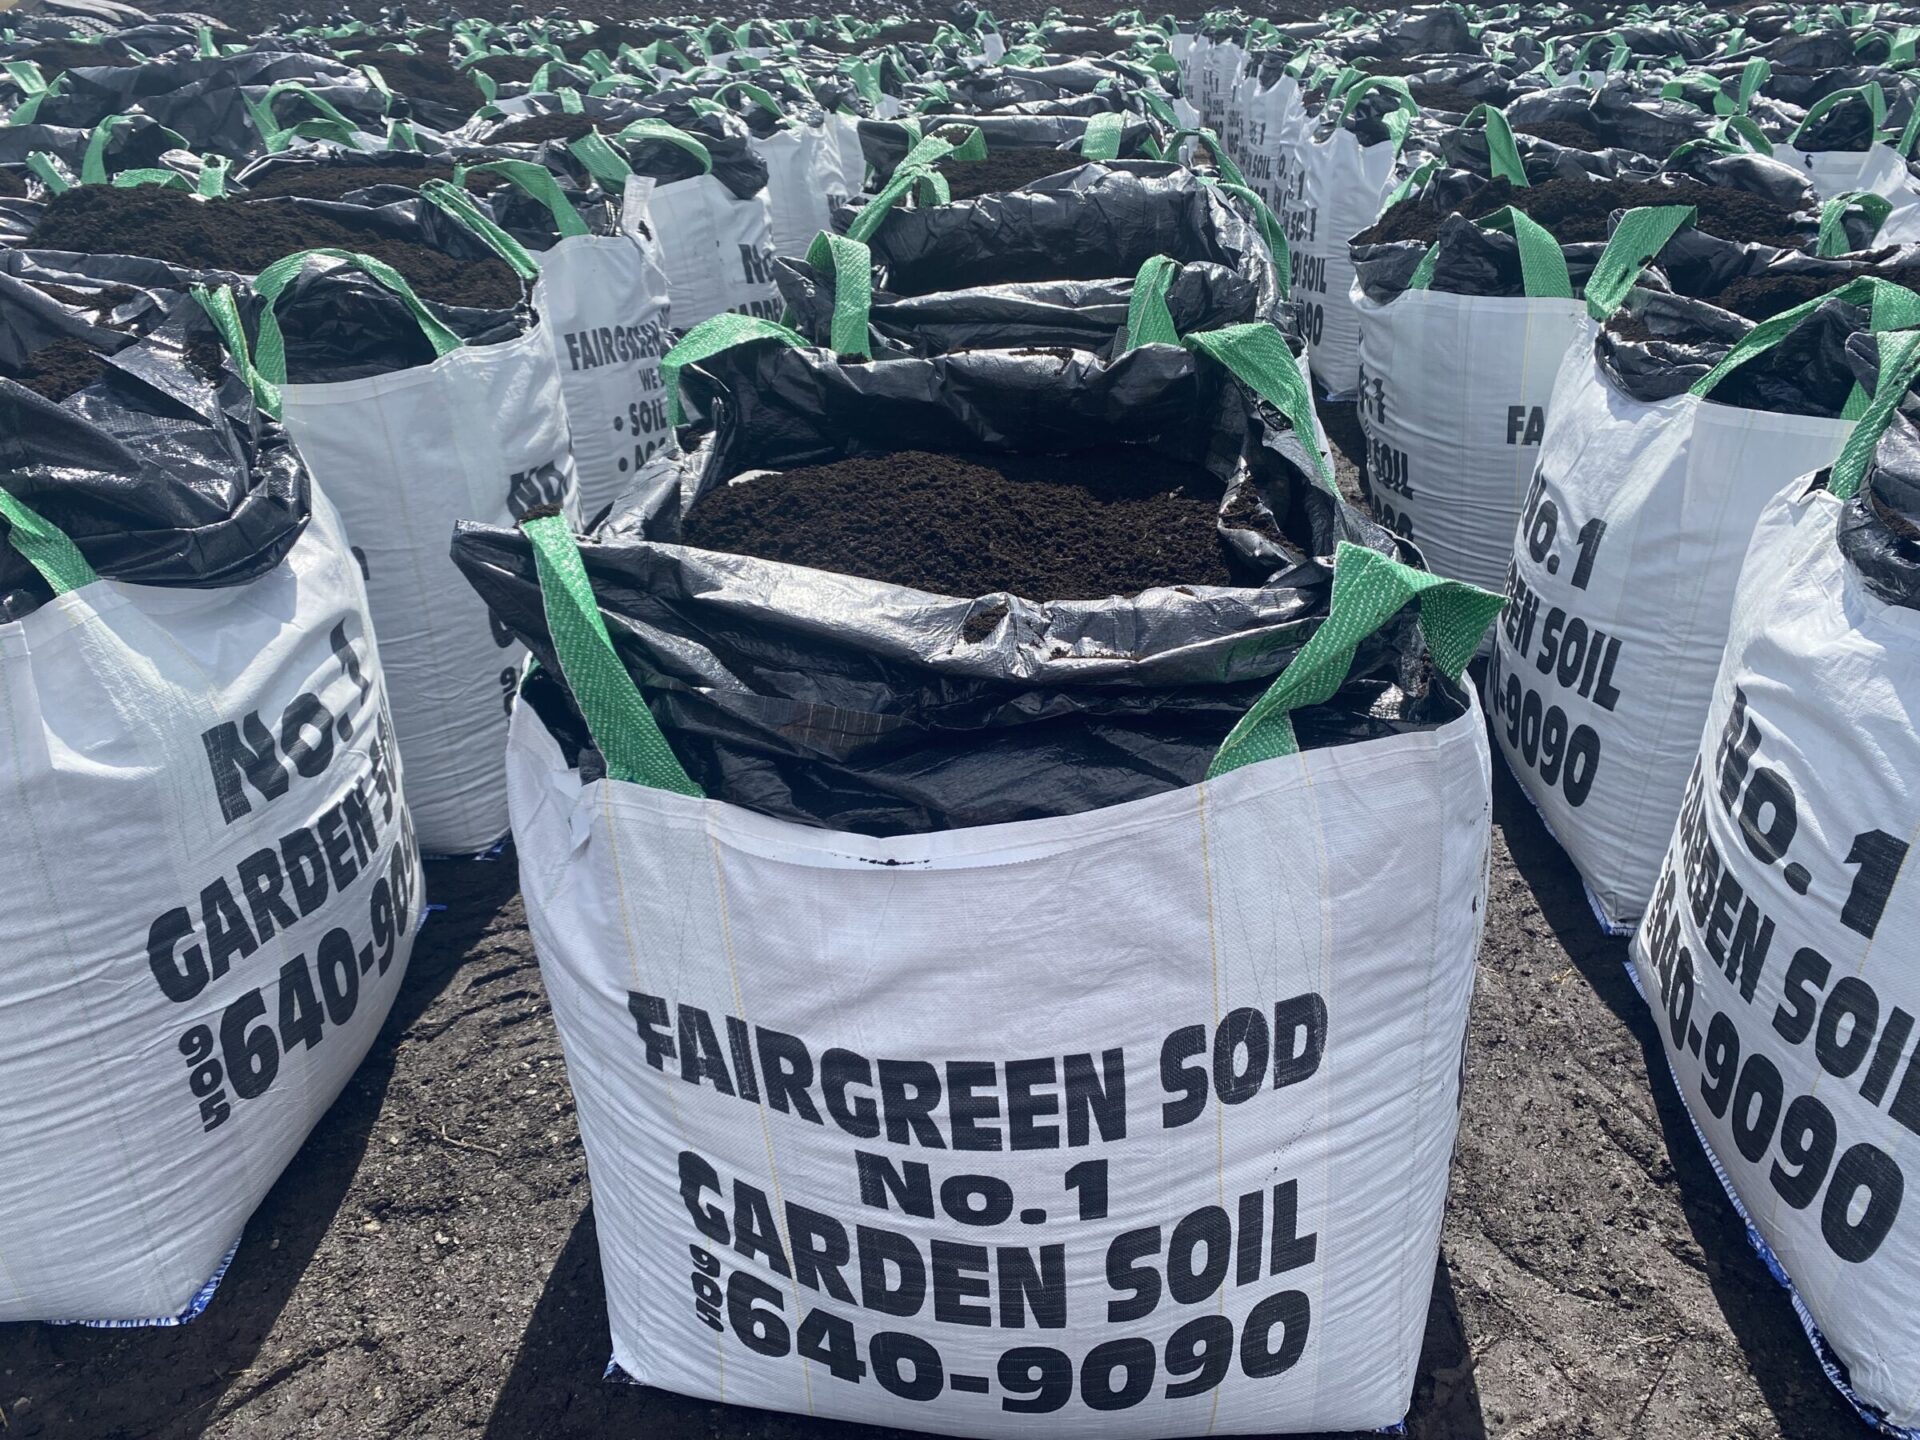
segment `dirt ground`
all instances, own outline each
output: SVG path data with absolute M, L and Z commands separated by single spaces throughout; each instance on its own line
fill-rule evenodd
M 610 1340 L 587 1182 L 559 1045 L 530 944 L 511 857 L 429 866 L 428 900 L 440 906 L 419 938 L 406 984 L 373 1052 L 253 1218 L 221 1291 L 201 1318 L 180 1329 L 103 1331 L 35 1325 L 0 1326 L 0 1440 L 109 1437 L 593 1437 L 597 1440 L 884 1440 L 896 1433 L 782 1417 L 602 1381 Z M 1624 965 L 1625 943 L 1600 936 L 1572 869 L 1495 756 L 1495 855 L 1488 926 L 1473 1009 L 1464 1114 L 1409 1433 L 1417 1440 L 1542 1436 L 1812 1440 L 1868 1433 L 1825 1383 L 1782 1292 L 1753 1255 L 1695 1139 Z M 1351 490 L 1359 435 L 1349 405 L 1324 410 Z

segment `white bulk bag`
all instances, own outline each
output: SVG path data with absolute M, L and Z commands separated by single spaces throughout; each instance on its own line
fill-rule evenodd
M 1881 86 L 1875 83 L 1834 91 L 1817 101 L 1788 140 L 1773 145 L 1773 158 L 1795 167 L 1808 176 L 1818 199 L 1825 202 L 1852 195 L 1874 194 L 1891 203 L 1892 209 L 1875 236 L 1875 244 L 1902 243 L 1920 239 L 1920 182 L 1915 181 L 1907 162 L 1920 128 L 1920 110 L 1909 120 L 1905 132 L 1889 143 L 1877 135 L 1863 151 L 1810 151 L 1799 148 L 1807 127 L 1836 105 L 1858 99 L 1871 106 L 1876 130 L 1885 113 L 1886 103 Z
M 1680 817 L 1632 958 L 1682 1095 L 1728 1189 L 1817 1342 L 1824 1333 L 1826 1370 L 1864 1414 L 1890 1435 L 1920 1434 L 1920 1307 L 1913 1299 L 1920 1252 L 1920 1048 L 1913 1043 L 1920 985 L 1911 939 L 1920 927 L 1920 870 L 1910 854 L 1920 807 L 1920 611 L 1911 592 L 1890 591 L 1848 553 L 1849 539 L 1878 530 L 1883 544 L 1902 544 L 1853 496 L 1889 414 L 1920 368 L 1920 340 L 1884 339 L 1880 394 L 1824 486 L 1809 476 L 1769 501 L 1752 532 L 1723 659 L 1690 771 L 1680 779 Z M 1904 455 L 1913 454 L 1913 430 L 1902 421 Z
M 1727 633 L 1736 577 L 1761 508 L 1788 480 L 1830 463 L 1852 430 L 1852 420 L 1748 410 L 1705 399 L 1727 373 L 1779 341 L 1822 302 L 1817 300 L 1761 323 L 1689 393 L 1656 403 L 1635 400 L 1612 385 L 1587 342 L 1569 350 L 1555 387 L 1538 466 L 1515 532 L 1506 612 L 1498 629 L 1485 685 L 1494 733 L 1517 779 L 1580 871 L 1601 925 L 1623 933 L 1644 913 L 1680 800 Z M 1863 281 L 1836 296 L 1865 298 L 1887 282 Z
M 1512 230 L 1518 247 L 1526 295 L 1494 296 L 1443 292 L 1425 288 L 1431 272 L 1416 270 L 1411 286 L 1387 300 L 1371 299 L 1356 276 L 1350 295 L 1359 326 L 1358 416 L 1368 444 L 1363 480 L 1373 511 L 1391 528 L 1415 542 L 1434 572 L 1497 591 L 1505 588 L 1516 526 L 1544 432 L 1555 379 L 1570 346 L 1592 337 L 1586 302 L 1576 298 L 1562 251 L 1553 237 L 1519 211 L 1509 210 L 1477 223 Z M 1626 218 L 1592 274 L 1618 296 L 1632 280 L 1627 263 L 1655 253 L 1689 213 L 1682 207 L 1667 207 L 1666 220 Z M 1595 299 L 1598 315 L 1612 307 Z
M 659 121 L 643 120 L 625 128 L 622 139 L 639 135 L 680 145 L 705 163 L 707 173 L 663 184 L 629 172 L 624 178 L 621 227 L 632 234 L 650 234 L 656 242 L 667 278 L 673 326 L 680 333 L 714 315 L 731 311 L 776 320 L 783 309 L 774 280 L 773 206 L 766 188 L 743 200 L 711 174 L 711 154 L 698 138 Z
M 1377 219 L 1394 180 L 1403 139 L 1364 145 L 1343 122 L 1354 101 L 1374 88 L 1392 89 L 1400 100 L 1402 122 L 1417 111 L 1403 81 L 1389 76 L 1361 80 L 1343 95 L 1337 119 L 1325 137 L 1306 135 L 1300 147 L 1298 196 L 1288 198 L 1279 216 L 1292 251 L 1292 294 L 1301 311 L 1301 323 L 1310 347 L 1312 370 L 1327 396 L 1350 397 L 1357 388 L 1359 364 L 1359 324 L 1350 293 L 1354 276 L 1349 241 Z
M 397 741 L 407 760 L 410 802 L 422 849 L 429 854 L 470 854 L 490 848 L 509 828 L 502 769 L 508 714 L 524 650 L 491 616 L 450 562 L 447 548 L 455 521 L 472 518 L 503 524 L 537 506 L 558 504 L 577 513 L 577 489 L 559 369 L 543 322 L 500 344 L 467 347 L 419 303 L 401 277 L 375 260 L 322 251 L 291 256 L 262 273 L 254 288 L 266 301 L 257 360 L 263 379 L 279 389 L 282 418 L 317 485 L 338 507 L 362 571 L 388 674 Z M 347 259 L 402 295 L 439 358 L 428 364 L 356 380 L 288 385 L 271 303 L 311 255 Z
M 815 235 L 830 228 L 832 212 L 860 192 L 858 182 L 848 189 L 840 137 L 821 125 L 795 120 L 765 139 L 755 137 L 748 143 L 765 162 L 769 172 L 768 195 L 772 216 L 772 247 L 776 256 L 803 257 Z
M 591 520 L 617 497 L 647 458 L 673 442 L 659 362 L 669 345 L 670 316 L 666 277 L 653 237 L 624 227 L 612 234 L 594 234 L 544 166 L 508 159 L 469 167 L 470 172 L 497 172 L 547 206 L 560 239 L 537 257 L 520 256 L 539 268 L 532 301 L 551 346 L 564 397 L 582 516 Z M 431 182 L 421 193 L 480 229 L 472 200 L 461 191 Z
M 616 1363 L 635 1380 L 705 1398 L 830 1418 L 981 1437 L 1150 1437 L 1383 1427 L 1405 1415 L 1424 1328 L 1459 1102 L 1461 1059 L 1489 856 L 1489 765 L 1478 708 L 1431 731 L 1300 753 L 1256 739 L 1204 783 L 1087 814 L 881 840 L 798 825 L 699 797 L 612 652 L 577 551 L 557 520 L 529 522 L 556 649 L 613 777 L 583 783 L 530 707 L 515 713 L 509 780 L 528 919 L 566 1049 L 592 1179 Z M 1464 664 L 1496 600 L 1343 545 L 1332 615 L 1275 687 L 1339 683 L 1358 639 L 1417 592 L 1441 668 Z M 1253 714 L 1282 716 L 1293 701 L 1270 693 Z
M 1297 78 L 1283 74 L 1269 86 L 1261 87 L 1255 79 L 1249 81 L 1246 100 L 1247 124 L 1241 167 L 1253 189 L 1277 214 L 1285 209 L 1294 193 L 1290 185 L 1300 146 L 1304 143 L 1312 122 L 1302 101 Z
M 171 1324 L 203 1307 L 248 1218 L 367 1051 L 402 981 L 420 908 L 420 877 L 364 589 L 335 513 L 317 492 L 305 530 L 276 567 L 246 584 L 188 591 L 99 580 L 59 532 L 0 490 L 9 538 L 54 586 L 55 597 L 20 621 L 0 624 L 0 797 L 14 864 L 0 1016 L 0 1090 L 6 1094 L 8 1153 L 0 1172 L 0 1319 Z

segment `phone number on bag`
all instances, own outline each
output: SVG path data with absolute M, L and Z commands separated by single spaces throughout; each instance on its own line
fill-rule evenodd
M 904 1401 L 929 1402 L 945 1391 L 989 1396 L 998 1384 L 1003 1411 L 1051 1414 L 1077 1398 L 1097 1412 L 1123 1410 L 1149 1399 L 1165 1374 L 1164 1399 L 1180 1399 L 1214 1390 L 1236 1366 L 1248 1379 L 1269 1379 L 1292 1369 L 1304 1352 L 1310 1328 L 1310 1301 L 1301 1290 L 1278 1291 L 1255 1304 L 1236 1335 L 1233 1320 L 1217 1313 L 1198 1316 L 1173 1331 L 1162 1347 L 1143 1337 L 1112 1338 L 1095 1346 L 1077 1363 L 1063 1350 L 1042 1346 L 1016 1346 L 1000 1354 L 991 1376 L 950 1373 L 938 1348 L 919 1334 L 886 1330 L 869 1335 L 863 1351 L 856 1327 L 844 1317 L 817 1306 L 807 1311 L 795 1329 L 785 1315 L 786 1294 L 747 1270 L 728 1273 L 712 1252 L 693 1244 L 691 1280 L 696 1318 L 718 1334 L 730 1331 L 750 1352 L 776 1360 L 792 1354 L 821 1365 L 833 1378 L 856 1384 L 871 1378 L 886 1392 Z

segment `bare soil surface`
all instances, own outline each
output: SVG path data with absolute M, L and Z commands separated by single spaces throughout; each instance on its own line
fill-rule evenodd
M 427 899 L 441 906 L 420 936 L 406 983 L 374 1051 L 253 1218 L 220 1292 L 202 1317 L 182 1329 L 104 1331 L 37 1325 L 0 1326 L 0 1438 L 190 1437 L 485 1437 L 489 1440 L 895 1440 L 895 1433 L 715 1405 L 601 1380 L 610 1345 L 587 1180 L 559 1046 L 527 932 L 511 853 L 502 861 L 431 864 Z M 1499 1437 L 1798 1440 L 1867 1433 L 1825 1383 L 1782 1292 L 1755 1258 L 1696 1141 L 1625 967 L 1626 943 L 1599 934 L 1573 870 L 1495 756 L 1495 847 L 1489 918 L 1473 1012 L 1465 1102 L 1442 1249 L 1408 1432 L 1417 1440 Z M 1351 405 L 1325 407 L 1348 493 L 1355 494 L 1358 430 Z

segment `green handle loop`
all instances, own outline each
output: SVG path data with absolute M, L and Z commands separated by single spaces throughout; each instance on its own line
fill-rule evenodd
M 932 173 L 936 162 L 949 156 L 964 161 L 984 159 L 986 152 L 984 139 L 978 127 L 967 127 L 968 133 L 958 145 L 938 135 L 926 136 L 916 143 L 898 165 L 889 181 L 854 218 L 847 231 L 848 237 L 867 243 L 890 213 L 893 207 L 922 176 Z
M 661 120 L 643 119 L 628 124 L 614 137 L 621 146 L 644 140 L 655 140 L 667 142 L 679 147 L 699 162 L 703 173 L 711 173 L 713 166 L 711 152 L 703 142 L 693 135 Z
M 9 525 L 7 538 L 13 547 L 39 574 L 56 596 L 70 593 L 94 582 L 98 576 L 69 537 L 4 488 L 0 488 L 0 515 Z
M 540 265 L 524 247 L 486 215 L 467 192 L 445 180 L 434 179 L 422 185 L 419 192 L 422 198 L 451 216 L 479 237 L 524 281 L 533 281 L 540 275 Z
M 1881 343 L 1880 372 L 1873 398 L 1861 416 L 1831 469 L 1828 490 L 1842 501 L 1853 499 L 1864 480 L 1880 439 L 1920 370 L 1920 331 L 1895 334 Z
M 1857 209 L 1868 218 L 1875 234 L 1891 213 L 1892 203 L 1885 197 L 1870 191 L 1848 191 L 1824 201 L 1820 209 L 1819 234 L 1815 253 L 1823 258 L 1847 254 L 1852 246 L 1845 232 L 1844 219 L 1850 211 Z
M 522 160 L 506 159 L 466 166 L 466 174 L 487 173 L 500 175 L 546 208 L 553 218 L 558 233 L 563 239 L 591 235 L 591 228 L 564 194 L 552 173 L 545 166 Z
M 1154 255 L 1143 263 L 1136 275 L 1129 304 L 1124 348 L 1131 349 L 1143 344 L 1179 344 L 1179 335 L 1166 300 L 1170 285 L 1179 268 L 1178 262 L 1165 255 Z
M 550 638 L 558 665 L 598 751 L 604 756 L 608 778 L 698 798 L 703 796 L 677 759 L 615 650 L 586 573 L 578 544 L 563 515 L 549 514 L 521 521 L 521 528 L 531 544 Z
M 114 132 L 122 126 L 131 123 L 133 116 L 122 113 L 107 116 L 94 126 L 88 140 L 81 164 L 80 183 L 84 185 L 105 184 L 109 180 L 105 162 L 105 152 Z
M 1595 321 L 1603 321 L 1621 306 L 1641 274 L 1679 229 L 1694 222 L 1696 210 L 1689 206 L 1642 207 L 1624 213 L 1584 288 L 1588 313 Z
M 1384 90 L 1396 96 L 1396 108 L 1392 116 L 1383 121 L 1392 136 L 1396 152 L 1404 144 L 1411 119 L 1419 113 L 1419 106 L 1412 96 L 1408 82 L 1402 78 L 1390 76 L 1367 76 L 1347 89 L 1341 99 L 1338 123 L 1344 126 L 1354 102 L 1372 91 Z
M 483 99 L 484 104 L 491 105 L 497 101 L 499 88 L 498 83 L 490 73 L 476 67 L 465 71 L 474 82 Z
M 198 194 L 206 198 L 221 198 L 226 195 L 230 164 L 225 157 L 210 154 L 202 157 L 202 167 L 195 187 Z
M 1808 111 L 1805 117 L 1789 136 L 1788 145 L 1800 150 L 1802 137 L 1806 130 L 1838 105 L 1854 99 L 1865 100 L 1871 112 L 1873 130 L 1877 132 L 1885 121 L 1887 106 L 1884 92 L 1877 81 L 1864 85 L 1837 90 L 1817 101 Z
M 626 180 L 633 172 L 626 159 L 597 130 L 568 143 L 567 148 L 603 189 L 616 196 L 623 191 Z
M 1861 277 L 1835 290 L 1788 309 L 1761 322 L 1748 332 L 1709 373 L 1691 387 L 1689 393 L 1703 399 L 1736 369 L 1778 345 L 1826 303 L 1834 301 L 1870 308 L 1868 329 L 1874 332 L 1920 326 L 1920 296 L 1909 288 L 1873 277 Z
M 62 194 L 73 187 L 74 181 L 62 172 L 54 156 L 45 151 L 33 151 L 28 154 L 24 162 L 31 173 L 35 175 L 52 195 Z
M 1080 154 L 1084 159 L 1092 161 L 1110 161 L 1118 158 L 1125 126 L 1125 116 L 1116 112 L 1105 112 L 1089 118 L 1080 145 Z
M 1524 294 L 1530 298 L 1575 299 L 1575 293 L 1562 249 L 1554 237 L 1530 217 L 1511 206 L 1473 222 L 1480 227 L 1506 230 L 1514 236 L 1519 253 Z M 1409 289 L 1426 290 L 1430 288 L 1437 264 L 1439 246 L 1435 244 L 1426 253 L 1409 282 Z
M 194 188 L 185 176 L 175 171 L 157 167 L 136 167 L 116 173 L 110 183 L 114 188 L 129 189 L 145 185 L 152 185 L 192 193 Z
M 319 133 L 349 144 L 361 133 L 356 125 L 327 100 L 313 92 L 303 81 L 288 79 L 271 83 L 260 101 L 242 97 L 269 153 L 278 153 L 286 148 L 291 138 L 298 134 Z M 324 117 L 322 121 L 290 126 L 281 126 L 273 111 L 273 104 L 282 94 L 293 93 L 305 99 Z
M 1211 155 L 1223 181 L 1247 189 L 1246 178 L 1230 155 L 1216 132 L 1208 127 L 1177 130 L 1169 143 L 1171 149 L 1187 139 L 1195 139 L 1205 146 Z
M 1209 781 L 1247 764 L 1299 753 L 1290 714 L 1296 709 L 1325 702 L 1347 681 L 1359 646 L 1410 603 L 1417 603 L 1429 653 L 1435 666 L 1451 681 L 1457 681 L 1488 627 L 1506 604 L 1505 598 L 1459 581 L 1444 579 L 1343 539 L 1337 546 L 1329 613 L 1306 644 L 1229 734 L 1206 771 Z
M 37 64 L 31 61 L 8 61 L 0 64 L 0 69 L 12 78 L 24 97 L 38 96 L 48 89 L 48 82 Z
M 231 286 L 223 285 L 211 290 L 202 285 L 193 285 L 188 292 L 214 325 L 234 366 L 242 376 L 258 403 L 262 394 L 262 381 L 251 359 L 239 310 Z M 277 397 L 277 386 L 271 393 Z
M 786 118 L 786 110 L 772 94 L 763 87 L 745 80 L 733 80 L 715 89 L 712 99 L 724 104 L 726 96 L 736 92 L 744 95 L 758 108 L 780 119 Z
M 661 359 L 660 368 L 666 391 L 670 424 L 677 429 L 684 421 L 680 399 L 680 373 L 686 365 L 700 362 L 737 345 L 775 340 L 796 348 L 806 348 L 805 338 L 786 326 L 748 315 L 724 313 L 693 326 Z
M 871 358 L 869 319 L 871 307 L 871 256 L 866 244 L 825 230 L 816 235 L 806 254 L 806 262 L 818 270 L 832 269 L 835 279 L 835 299 L 830 324 L 830 346 L 837 355 Z
M 1266 244 L 1276 271 L 1276 282 L 1279 293 L 1284 296 L 1291 291 L 1292 283 L 1290 246 L 1283 226 L 1262 197 L 1247 186 L 1223 178 L 1214 182 L 1218 188 L 1245 204 L 1253 216 L 1256 228 Z
M 1488 146 L 1490 169 L 1494 178 L 1505 179 L 1512 185 L 1526 188 L 1529 184 L 1511 126 L 1503 112 L 1491 105 L 1482 104 L 1475 107 L 1464 120 L 1469 129 L 1477 119 L 1483 123 Z
M 276 314 L 278 301 L 288 285 L 311 258 L 334 258 L 357 268 L 399 296 L 439 358 L 461 347 L 464 342 L 425 307 L 402 275 L 386 263 L 370 256 L 340 249 L 316 248 L 289 255 L 269 266 L 254 280 L 253 291 L 268 303 L 262 309 L 254 351 L 249 363 L 244 349 L 244 334 L 239 337 L 242 349 L 234 352 L 237 363 L 250 364 L 259 407 L 275 419 L 282 417 L 281 387 L 287 382 L 284 340 Z
M 1207 354 L 1278 410 L 1287 421 L 1325 487 L 1337 495 L 1337 485 L 1315 437 L 1313 401 L 1293 355 L 1279 331 L 1268 323 L 1250 322 L 1187 335 L 1181 342 L 1186 349 Z

